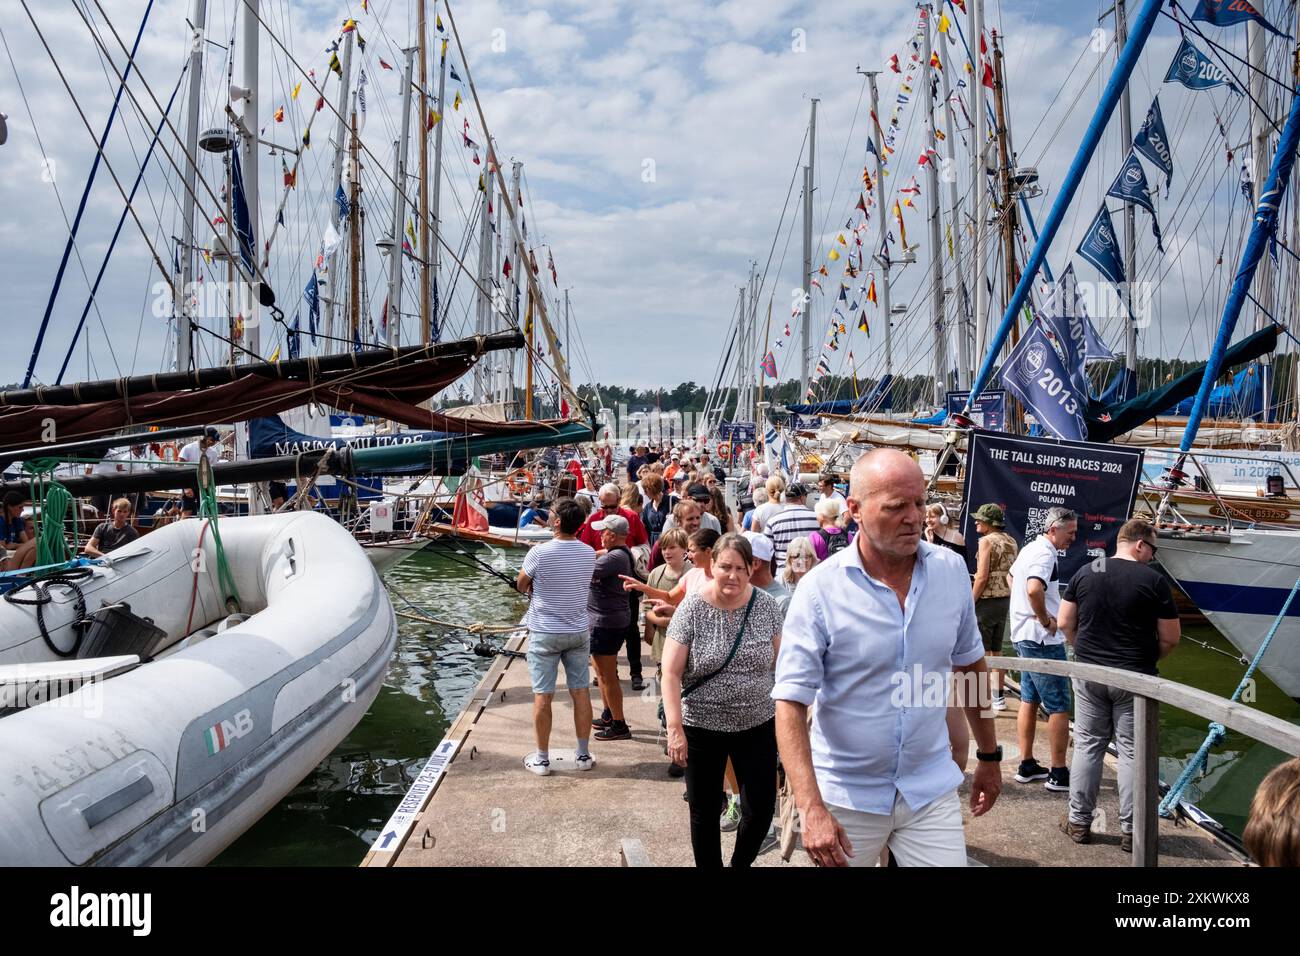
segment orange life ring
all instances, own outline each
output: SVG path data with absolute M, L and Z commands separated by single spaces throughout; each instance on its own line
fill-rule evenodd
M 175 462 L 178 458 L 178 450 L 175 442 L 169 442 L 156 446 L 156 453 L 160 460 L 167 462 Z
M 508 487 L 513 494 L 520 495 L 528 493 L 532 488 L 535 481 L 533 473 L 525 470 L 517 470 L 511 474 L 507 480 Z
M 731 455 L 731 444 L 728 442 L 721 442 L 717 448 L 717 454 L 723 458 L 730 459 Z

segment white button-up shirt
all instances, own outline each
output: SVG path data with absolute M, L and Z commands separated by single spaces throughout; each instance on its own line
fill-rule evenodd
M 809 572 L 797 585 L 784 624 L 772 698 L 814 706 L 810 738 L 812 761 L 823 800 L 828 804 L 875 814 L 891 813 L 897 793 L 914 811 L 957 788 L 964 778 L 952 760 L 946 721 L 949 677 L 952 667 L 972 664 L 984 657 L 966 563 L 952 551 L 922 541 L 904 608 L 892 588 L 866 573 L 856 545 L 841 550 Z

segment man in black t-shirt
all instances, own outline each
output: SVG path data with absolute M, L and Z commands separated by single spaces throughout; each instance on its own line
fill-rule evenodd
M 1134 518 L 1120 527 L 1115 556 L 1084 567 L 1074 576 L 1062 596 L 1057 625 L 1075 649 L 1076 661 L 1157 675 L 1156 662 L 1173 651 L 1180 639 L 1180 624 L 1171 588 L 1163 576 L 1149 566 L 1157 551 L 1155 530 L 1146 519 Z M 1073 683 L 1075 695 L 1074 753 L 1070 776 L 1070 811 L 1060 826 L 1075 843 L 1088 843 L 1107 746 L 1114 737 L 1119 755 L 1118 781 L 1122 850 L 1131 851 L 1133 802 L 1134 722 L 1134 694 L 1104 684 L 1076 679 Z
M 140 533 L 130 524 L 132 509 L 130 501 L 125 498 L 120 498 L 112 503 L 111 520 L 101 523 L 96 529 L 84 548 L 85 555 L 94 558 L 103 556 L 138 538 Z

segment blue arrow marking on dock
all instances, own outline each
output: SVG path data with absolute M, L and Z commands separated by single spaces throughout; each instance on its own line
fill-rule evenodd
M 383 841 L 380 846 L 380 849 L 385 849 L 388 847 L 389 843 L 396 839 L 396 831 L 389 831 L 384 834 Z

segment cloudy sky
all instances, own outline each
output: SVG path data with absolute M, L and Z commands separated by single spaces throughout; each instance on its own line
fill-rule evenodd
M 650 387 L 690 380 L 711 385 L 750 263 L 765 273 L 760 314 L 772 303 L 771 339 L 779 339 L 799 278 L 798 184 L 785 204 L 804 146 L 810 97 L 818 97 L 814 263 L 822 264 L 857 203 L 869 124 L 863 69 L 882 70 L 893 52 L 906 61 L 917 14 L 915 4 L 890 0 L 747 0 L 649 5 L 629 0 L 475 0 L 452 7 L 466 56 L 452 42 L 450 58 L 467 101 L 471 72 L 502 162 L 522 161 L 530 244 L 553 250 L 560 285 L 553 287 L 541 252 L 541 280 L 549 296 L 571 288 L 575 378 Z M 0 110 L 10 117 L 0 188 L 0 253 L 9 301 L 0 382 L 21 382 L 125 56 L 106 23 L 130 46 L 147 0 L 77 0 L 77 7 L 28 3 L 53 56 L 20 6 L 5 19 Z M 1158 92 L 1175 151 L 1174 186 L 1158 200 L 1168 254 L 1156 253 L 1146 212 L 1138 211 L 1139 278 L 1158 283 L 1143 355 L 1203 356 L 1237 257 L 1245 218 L 1238 180 L 1246 123 L 1245 99 L 1222 89 L 1195 92 L 1160 82 L 1179 42 L 1174 24 L 1161 16 L 1132 84 L 1134 129 Z M 397 134 L 402 48 L 413 34 L 414 3 L 261 0 L 270 34 L 261 52 L 260 124 L 271 143 L 295 146 L 317 99 L 308 86 L 295 101 L 288 94 L 310 68 L 332 102 L 327 48 L 348 16 L 356 18 L 368 46 L 357 58 L 370 81 L 362 180 L 367 214 L 366 298 L 372 321 L 381 314 L 387 265 L 371 241 L 390 229 L 392 143 Z M 1041 224 L 1114 60 L 1108 4 L 1008 0 L 989 6 L 988 24 L 1004 37 L 1010 122 L 1019 164 L 1038 167 L 1045 194 L 1030 205 Z M 63 380 L 167 370 L 172 365 L 168 321 L 153 314 L 160 276 L 149 245 L 168 263 L 180 228 L 179 147 L 168 130 L 134 205 L 150 244 L 129 217 Z M 35 382 L 55 381 L 123 204 L 114 176 L 129 191 L 159 115 L 186 62 L 190 0 L 154 0 L 130 87 L 101 166 L 36 366 Z M 311 270 L 329 214 L 332 111 L 314 118 L 313 137 L 271 253 L 270 276 L 289 317 Z M 919 261 L 896 275 L 894 298 L 912 310 L 895 322 L 894 371 L 929 371 L 927 181 L 916 165 L 922 144 L 915 97 L 902 110 L 890 189 L 902 188 L 916 173 L 923 193 L 904 214 L 909 243 L 920 244 Z M 447 106 L 443 237 L 461 253 L 481 172 L 461 139 L 464 119 L 480 147 L 484 138 L 476 111 Z M 1080 241 L 1123 157 L 1116 119 L 1048 257 L 1058 271 Z M 239 0 L 210 0 L 205 62 L 204 126 L 221 122 Z M 873 314 L 871 339 L 853 330 L 831 364 L 840 373 L 852 348 L 859 376 L 879 375 L 884 363 L 882 327 Z M 258 241 L 269 235 L 283 189 L 280 154 L 263 153 Z M 471 283 L 456 281 L 448 335 L 472 331 Z M 827 301 L 813 296 L 814 360 L 821 349 L 838 276 L 832 268 Z M 963 199 L 970 181 L 964 117 L 958 116 L 955 171 Z M 887 70 L 879 76 L 882 121 L 893 113 L 901 77 Z M 1244 53 L 1244 28 L 1206 28 L 1207 34 Z M 1292 3 L 1274 0 L 1264 6 L 1273 22 L 1292 23 Z M 1105 336 L 1123 346 L 1119 320 L 1098 316 Z M 219 193 L 222 170 L 206 156 L 203 175 Z M 966 54 L 945 39 L 939 53 L 959 65 Z M 781 378 L 798 373 L 787 339 Z M 220 361 L 220 343 L 204 342 L 203 359 Z M 1267 95 L 1276 116 L 1285 108 L 1274 85 Z M 201 221 L 216 207 L 200 187 Z M 272 325 L 262 335 L 265 355 L 280 332 Z M 182 130 L 183 101 L 172 112 Z

